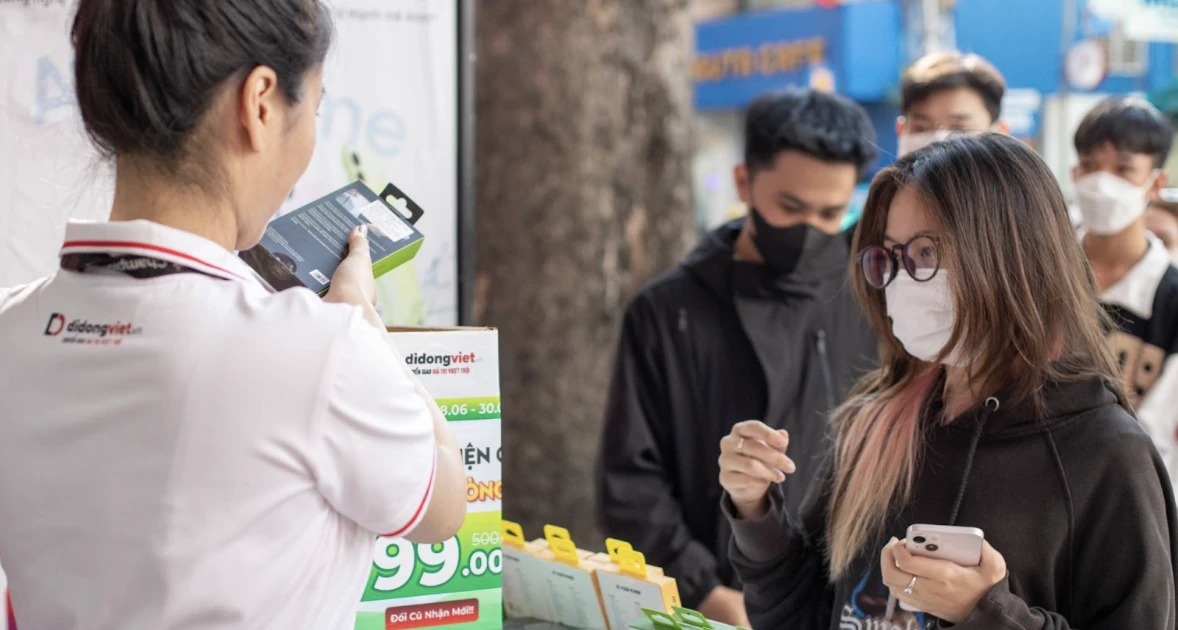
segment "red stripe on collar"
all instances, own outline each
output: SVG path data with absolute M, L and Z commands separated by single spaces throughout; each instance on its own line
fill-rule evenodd
M 229 270 L 212 264 L 183 252 L 151 244 L 126 241 L 68 241 L 63 244 L 62 249 L 81 248 L 112 249 L 140 249 L 172 256 L 201 265 L 208 268 L 244 281 L 242 276 Z

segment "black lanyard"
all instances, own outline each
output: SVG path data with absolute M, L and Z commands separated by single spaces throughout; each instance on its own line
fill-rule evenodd
M 185 273 L 199 274 L 219 279 L 224 278 L 183 265 L 169 261 L 141 255 L 121 255 L 101 253 L 87 253 L 83 254 L 69 254 L 61 257 L 61 269 L 85 274 L 98 271 L 121 274 L 138 279 L 148 279 Z

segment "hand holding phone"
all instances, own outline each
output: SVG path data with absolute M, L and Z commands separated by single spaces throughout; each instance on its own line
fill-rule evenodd
M 981 564 L 984 534 L 979 528 L 954 526 L 942 526 L 922 524 L 916 524 L 908 527 L 905 546 L 911 555 L 949 561 L 964 567 L 977 567 Z M 900 608 L 911 613 L 917 611 L 900 601 Z
M 880 552 L 880 567 L 882 580 L 894 597 L 889 598 L 888 615 L 894 611 L 894 604 L 899 600 L 906 611 L 920 611 L 950 624 L 960 624 L 971 616 L 986 594 L 1007 576 L 1007 564 L 1001 553 L 985 540 L 980 530 L 968 528 L 914 525 L 905 540 L 891 539 Z
M 905 545 L 913 555 L 950 561 L 964 567 L 977 567 L 981 562 L 982 550 L 985 538 L 982 530 L 973 527 L 943 526 L 918 524 L 908 527 Z

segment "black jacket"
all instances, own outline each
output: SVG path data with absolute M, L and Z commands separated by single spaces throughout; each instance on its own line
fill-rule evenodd
M 651 283 L 632 301 L 625 315 L 605 420 L 598 475 L 599 516 L 606 534 L 629 542 L 678 581 L 684 604 L 694 608 L 717 585 L 738 586 L 726 556 L 730 532 L 719 508 L 721 493 L 718 463 L 720 441 L 740 421 L 757 418 L 791 433 L 791 450 L 800 465 L 813 471 L 806 457 L 823 452 L 827 430 L 825 413 L 843 398 L 856 377 L 873 364 L 877 347 L 847 284 L 848 242 L 840 237 L 788 277 L 773 277 L 764 267 L 733 262 L 733 247 L 742 223 L 736 220 L 710 234 L 681 265 Z M 786 499 L 798 505 L 805 493 L 804 481 Z
M 1100 380 L 1092 380 L 1047 387 L 1047 419 L 1036 421 L 1028 405 L 1001 406 L 994 412 L 979 408 L 948 425 L 928 420 L 940 413 L 926 413 L 928 442 L 911 501 L 896 510 L 884 533 L 863 552 L 846 576 L 831 584 L 824 555 L 829 483 L 820 484 L 798 520 L 792 520 L 776 495 L 770 515 L 757 521 L 736 521 L 732 559 L 745 586 L 746 605 L 756 630 L 867 628 L 884 630 L 935 627 L 937 620 L 897 610 L 890 624 L 883 621 L 888 591 L 880 582 L 879 554 L 888 537 L 903 538 L 909 524 L 951 524 L 978 527 L 1008 563 L 1009 577 L 986 595 L 968 620 L 954 627 L 958 630 L 1175 629 L 1176 518 L 1174 501 L 1166 471 L 1146 433 Z M 959 516 L 951 523 L 954 502 L 962 491 Z M 972 466 L 967 465 L 971 448 L 975 451 Z M 726 513 L 734 513 L 729 501 L 725 502 Z

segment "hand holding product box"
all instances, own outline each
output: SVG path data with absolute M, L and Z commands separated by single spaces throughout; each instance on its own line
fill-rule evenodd
M 378 277 L 413 258 L 420 249 L 424 236 L 413 227 L 423 214 L 421 208 L 390 183 L 379 196 L 361 182 L 356 182 L 271 221 L 258 245 L 240 253 L 240 257 L 256 271 L 260 277 L 272 290 L 280 291 L 295 287 L 306 287 L 321 295 L 327 294 L 332 276 L 347 252 L 348 235 L 359 225 L 370 225 L 369 244 L 374 276 Z

